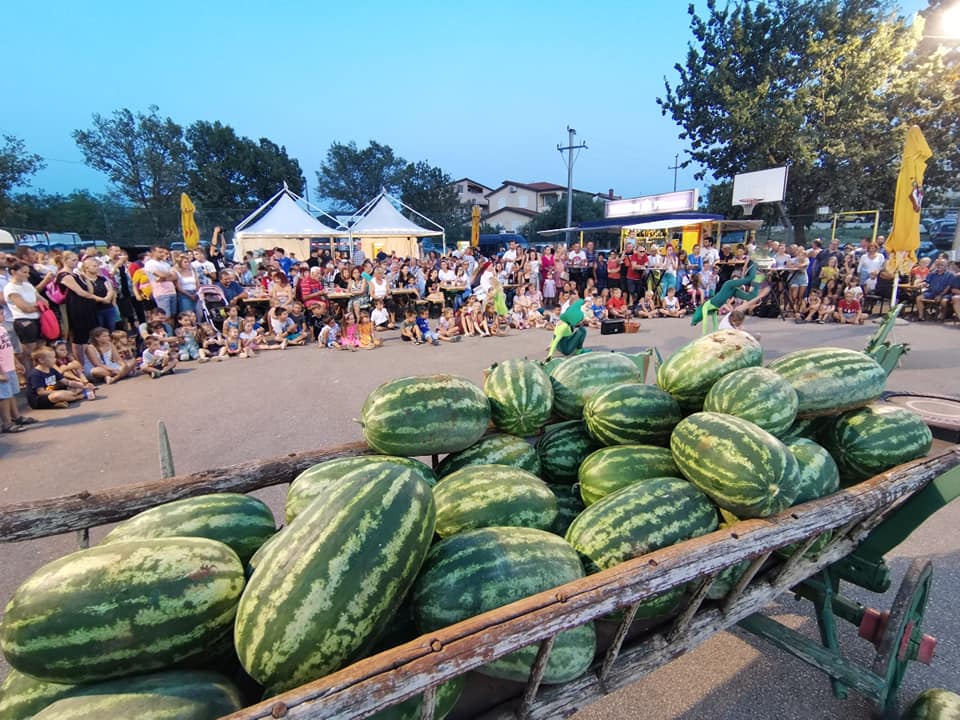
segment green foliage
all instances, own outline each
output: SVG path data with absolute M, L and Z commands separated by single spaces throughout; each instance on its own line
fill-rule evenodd
M 736 173 L 790 164 L 787 206 L 790 215 L 813 217 L 817 205 L 836 207 L 882 207 L 891 203 L 906 126 L 916 123 L 924 130 L 935 154 L 928 184 L 946 181 L 942 168 L 957 167 L 956 75 L 945 77 L 946 59 L 941 51 L 923 55 L 916 52 L 923 21 L 912 26 L 894 13 L 886 0 L 774 0 L 754 2 L 737 1 L 718 9 L 716 0 L 708 0 L 704 18 L 690 5 L 692 37 L 684 64 L 677 64 L 678 84 L 665 81 L 665 95 L 656 101 L 682 128 L 680 138 L 689 141 L 689 158 L 716 178 L 730 181 Z
M 405 204 L 444 227 L 453 226 L 461 222 L 466 209 L 461 206 L 453 186 L 451 177 L 440 168 L 432 166 L 423 160 L 415 163 L 408 163 L 400 181 L 400 197 Z M 412 214 L 408 213 L 413 221 L 421 224 L 424 222 Z
M 0 219 L 4 219 L 9 206 L 8 196 L 11 189 L 20 185 L 27 183 L 30 177 L 46 165 L 39 155 L 28 153 L 24 143 L 20 138 L 8 135 L 3 135 L 3 142 L 0 146 Z
M 347 144 L 334 142 L 328 150 L 326 159 L 317 173 L 317 191 L 319 195 L 333 202 L 338 210 L 346 212 L 358 209 L 371 200 L 383 189 L 394 195 L 399 192 L 407 164 L 403 159 L 397 156 L 389 146 L 372 141 L 361 151 L 354 141 Z
M 298 160 L 288 157 L 286 149 L 263 137 L 257 142 L 249 138 L 238 136 L 232 127 L 218 122 L 197 121 L 186 130 L 186 139 L 190 145 L 187 191 L 195 203 L 208 207 L 223 208 L 254 208 L 277 192 L 285 182 L 295 193 L 302 194 L 306 184 Z
M 523 227 L 521 232 L 531 243 L 541 239 L 536 235 L 539 231 L 566 227 L 566 195 L 564 194 L 560 201 L 554 204 L 546 211 L 533 218 Z M 572 211 L 572 221 L 574 225 L 581 222 L 602 219 L 604 215 L 604 201 L 595 200 L 592 196 L 575 192 L 573 196 Z
M 178 205 L 180 192 L 185 188 L 189 157 L 182 127 L 169 118 L 161 118 L 157 106 L 151 106 L 148 113 L 134 113 L 125 108 L 115 111 L 110 118 L 94 113 L 92 129 L 74 131 L 73 136 L 88 165 L 106 174 L 118 192 L 125 200 L 150 212 L 156 238 L 160 239 L 171 231 L 161 221 L 161 214 L 164 209 Z

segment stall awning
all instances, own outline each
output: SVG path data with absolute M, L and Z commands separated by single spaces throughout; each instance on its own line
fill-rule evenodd
M 618 230 L 622 228 L 637 229 L 657 229 L 683 226 L 723 220 L 725 216 L 718 214 L 687 212 L 683 213 L 671 213 L 640 215 L 589 221 L 580 224 L 579 229 L 584 231 L 599 230 Z

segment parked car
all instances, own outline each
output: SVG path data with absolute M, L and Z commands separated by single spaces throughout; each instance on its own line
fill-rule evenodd
M 935 222 L 930 230 L 930 240 L 939 248 L 946 250 L 951 250 L 957 227 L 957 222 L 956 218 L 944 218 Z
M 943 251 L 932 243 L 930 240 L 921 240 L 920 244 L 917 250 L 917 259 L 919 260 L 925 257 L 929 257 L 932 263 Z

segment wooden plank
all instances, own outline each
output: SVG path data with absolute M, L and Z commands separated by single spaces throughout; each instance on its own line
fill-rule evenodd
M 365 717 L 423 692 L 426 688 L 475 669 L 492 660 L 609 613 L 778 548 L 865 517 L 916 491 L 960 462 L 960 447 L 933 458 L 902 466 L 829 497 L 803 505 L 802 512 L 738 524 L 736 539 L 723 530 L 645 555 L 596 574 L 458 623 L 357 663 L 338 672 L 228 716 L 232 720 L 251 720 L 270 717 L 271 709 L 280 701 L 288 708 L 288 717 L 309 719 Z M 774 583 L 758 577 L 729 608 L 704 607 L 692 620 L 687 632 L 670 644 L 659 634 L 640 641 L 627 664 L 624 652 L 607 677 L 607 687 L 623 685 L 679 656 L 713 634 L 754 613 L 790 587 L 849 553 L 855 544 L 849 538 L 815 558 L 799 561 L 791 572 Z M 597 675 L 590 675 L 562 686 L 542 688 L 531 710 L 531 718 L 563 717 L 594 698 L 584 689 L 591 684 L 600 690 Z M 559 693 L 563 695 L 562 705 L 552 704 Z
M 224 492 L 248 492 L 269 486 L 291 482 L 299 473 L 317 463 L 335 458 L 368 454 L 372 451 L 363 443 L 353 443 L 328 450 L 302 452 L 159 480 L 93 492 L 84 492 L 43 500 L 0 505 L 0 542 L 16 542 L 81 530 L 126 519 L 142 511 L 167 502 L 209 493 Z
M 550 636 L 541 642 L 528 682 L 524 690 L 519 707 L 516 713 L 518 720 L 528 720 L 530 711 L 535 699 L 548 665 L 549 659 L 556 637 Z

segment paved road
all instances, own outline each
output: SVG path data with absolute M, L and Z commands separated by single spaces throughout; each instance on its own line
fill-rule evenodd
M 203 366 L 186 365 L 174 376 L 154 381 L 137 377 L 102 390 L 102 398 L 61 412 L 36 413 L 48 422 L 25 433 L 0 438 L 0 504 L 145 481 L 158 477 L 156 422 L 164 419 L 169 429 L 178 472 L 184 473 L 263 457 L 330 446 L 360 439 L 355 419 L 367 394 L 384 380 L 404 374 L 455 372 L 480 383 L 483 369 L 495 361 L 518 356 L 541 357 L 550 337 L 547 332 L 531 330 L 505 338 L 473 339 L 454 345 L 412 347 L 390 338 L 381 351 L 346 353 L 305 348 Z M 577 718 L 853 718 L 869 716 L 866 704 L 856 700 L 834 701 L 822 676 L 790 657 L 739 633 L 722 633 L 687 656 L 581 712 Z M 940 512 L 894 553 L 893 566 L 900 573 L 913 556 L 931 556 L 938 567 L 927 627 L 942 639 L 934 667 L 913 669 L 907 679 L 906 696 L 934 684 L 960 691 L 960 617 L 952 609 L 960 592 L 960 542 L 954 529 L 960 524 L 960 502 Z M 960 387 L 960 329 L 912 323 L 896 329 L 897 340 L 909 342 L 914 350 L 890 379 L 889 388 L 922 392 L 957 392 Z M 768 360 L 794 349 L 818 344 L 862 349 L 874 327 L 798 326 L 777 320 L 749 320 L 747 329 L 760 337 Z M 74 548 L 71 536 L 0 547 L 0 598 L 6 598 L 38 566 Z M 591 332 L 587 345 L 629 351 L 654 344 L 666 355 L 697 334 L 685 321 L 668 319 L 646 322 L 639 334 L 603 337 Z M 785 598 L 771 613 L 806 632 L 815 631 L 807 606 Z M 280 514 L 283 490 L 276 488 L 259 493 Z M 869 645 L 850 637 L 851 656 L 870 660 Z M 864 603 L 889 606 L 890 598 L 863 597 Z M 106 531 L 97 529 L 92 537 L 95 543 Z

